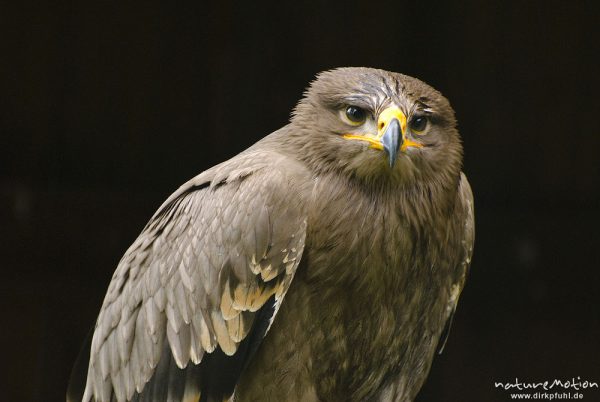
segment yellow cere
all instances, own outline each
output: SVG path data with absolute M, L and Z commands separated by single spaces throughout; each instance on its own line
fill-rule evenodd
M 391 106 L 382 111 L 379 116 L 378 123 L 378 137 L 381 138 L 385 132 L 385 130 L 391 120 L 395 118 L 399 121 L 403 136 L 406 131 L 407 119 L 403 112 L 396 106 Z
M 383 146 L 381 140 L 385 132 L 390 121 L 395 118 L 399 121 L 402 133 L 403 141 L 401 147 L 401 151 L 405 151 L 409 147 L 423 147 L 423 145 L 407 139 L 405 135 L 407 123 L 407 119 L 403 112 L 396 106 L 392 106 L 387 108 L 380 113 L 377 125 L 378 131 L 376 135 L 370 134 L 353 134 L 349 133 L 343 135 L 343 138 L 351 140 L 358 140 L 368 142 L 371 148 L 383 150 Z

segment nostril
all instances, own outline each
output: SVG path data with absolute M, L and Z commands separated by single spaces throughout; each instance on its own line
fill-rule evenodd
M 379 129 L 383 129 L 383 128 L 385 124 L 386 123 L 382 122 L 379 124 Z

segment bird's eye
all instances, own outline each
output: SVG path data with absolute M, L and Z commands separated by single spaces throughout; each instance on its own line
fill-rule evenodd
M 428 123 L 428 121 L 427 117 L 423 116 L 416 116 L 411 119 L 409 124 L 411 131 L 412 131 L 418 134 L 422 133 L 427 127 Z
M 348 106 L 345 110 L 345 115 L 351 125 L 359 125 L 365 122 L 367 117 L 367 114 L 365 110 L 359 107 L 355 106 Z

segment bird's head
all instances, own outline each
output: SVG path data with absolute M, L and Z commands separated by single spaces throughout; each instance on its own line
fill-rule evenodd
M 291 124 L 302 129 L 308 158 L 321 169 L 342 169 L 357 177 L 373 180 L 378 178 L 393 179 L 397 182 L 413 182 L 417 180 L 446 180 L 440 176 L 458 176 L 462 158 L 462 150 L 453 110 L 447 100 L 437 91 L 421 81 L 405 75 L 369 68 L 340 68 L 319 74 L 295 109 Z

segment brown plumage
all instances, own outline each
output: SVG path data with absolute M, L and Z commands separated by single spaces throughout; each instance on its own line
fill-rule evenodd
M 198 175 L 183 186 L 162 205 L 118 264 L 99 315 L 91 342 L 89 361 L 82 360 L 74 371 L 82 373 L 83 383 L 72 383 L 66 399 L 90 401 L 409 401 L 415 397 L 426 377 L 441 336 L 454 311 L 465 280 L 472 253 L 474 237 L 473 199 L 469 185 L 461 171 L 462 149 L 451 106 L 441 94 L 419 80 L 404 75 L 366 68 L 343 68 L 319 74 L 297 106 L 290 123 L 237 156 Z

